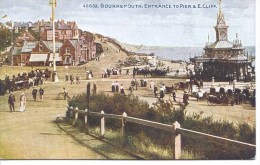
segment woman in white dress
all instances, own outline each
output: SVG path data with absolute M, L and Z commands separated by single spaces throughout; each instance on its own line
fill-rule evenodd
M 25 93 L 22 93 L 20 97 L 20 112 L 21 112 L 25 111 L 26 105 L 26 98 Z

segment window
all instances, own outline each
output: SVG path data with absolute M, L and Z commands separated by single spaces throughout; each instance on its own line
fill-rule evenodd
M 42 52 L 43 50 L 43 45 L 41 41 L 39 44 L 39 52 Z
M 70 48 L 68 46 L 65 50 L 66 53 L 70 53 Z

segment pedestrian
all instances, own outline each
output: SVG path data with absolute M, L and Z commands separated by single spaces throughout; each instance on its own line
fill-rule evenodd
M 244 99 L 244 95 L 245 94 L 241 93 L 239 95 L 239 104 L 241 104 L 242 106 Z
M 144 87 L 147 87 L 147 80 L 148 79 L 144 78 Z
M 166 88 L 165 84 L 162 84 L 162 87 L 161 87 L 163 91 L 164 93 L 166 89 Z
M 119 92 L 119 84 L 116 80 L 115 87 L 115 91 L 118 92 Z
M 231 85 L 233 80 L 232 76 L 233 77 L 232 73 L 231 75 L 230 73 L 228 78 L 229 80 L 229 85 Z
M 70 78 L 71 84 L 74 84 L 74 79 L 73 75 L 70 75 Z
M 135 78 L 135 85 L 137 91 L 138 82 Z
M 177 68 L 175 76 L 178 76 L 179 72 L 179 70 Z
M 90 77 L 88 78 L 92 79 L 93 77 L 93 73 L 91 69 L 89 73 L 90 75 Z
M 135 80 L 136 71 L 134 66 L 133 73 L 133 77 Z
M 158 89 L 155 83 L 154 87 L 153 91 L 154 90 L 155 99 L 157 97 L 157 93 Z
M 233 83 L 233 91 L 235 91 L 236 85 L 237 80 L 234 78 Z
M 163 100 L 164 96 L 165 96 L 163 87 L 161 87 L 160 90 L 160 99 Z
M 212 77 L 212 81 L 211 85 L 214 86 L 214 77 Z
M 154 90 L 154 86 L 155 84 L 153 80 L 151 80 L 150 85 L 150 89 L 153 90 Z
M 36 101 L 37 91 L 37 89 L 35 88 L 33 88 L 32 93 L 34 101 Z
M 78 73 L 76 76 L 76 84 L 80 84 L 80 80 L 79 82 L 80 79 Z
M 193 93 L 191 92 L 193 92 L 193 87 L 194 81 L 191 79 L 189 82 L 189 92 Z
M 189 96 L 186 91 L 185 91 L 183 95 L 183 103 L 186 105 L 190 104 L 188 103 L 189 97 Z
M 234 106 L 234 99 L 235 98 L 231 97 L 231 101 L 230 102 L 231 106 Z
M 8 99 L 8 103 L 10 108 L 10 112 L 14 112 L 15 110 L 14 103 L 15 105 L 15 95 L 14 97 L 13 92 L 10 92 L 9 98 Z
M 133 78 L 131 82 L 132 90 L 134 90 L 135 82 Z
M 5 84 L 3 83 L 1 79 L 0 80 L 0 96 L 4 96 L 6 92 L 5 89 Z
M 200 88 L 203 88 L 203 82 L 201 78 L 200 81 Z
M 115 82 L 113 80 L 111 86 L 112 92 L 115 92 Z
M 66 100 L 66 98 L 70 99 L 69 95 L 68 97 L 68 92 L 65 88 L 64 86 L 63 90 L 64 94 L 64 100 Z
M 93 84 L 93 95 L 95 95 L 97 91 L 97 86 L 94 82 Z
M 144 87 L 144 81 L 142 77 L 140 80 L 141 87 Z
M 120 94 L 125 95 L 124 87 L 122 83 L 120 89 Z
M 40 87 L 39 92 L 40 96 L 40 100 L 43 100 L 44 91 L 42 87 Z
M 111 70 L 109 69 L 107 69 L 107 77 L 110 77 L 111 73 Z
M 131 96 L 133 93 L 133 87 L 134 86 L 130 85 L 129 89 Z
M 234 95 L 234 101 L 237 106 L 239 103 L 239 95 L 240 94 L 236 93 Z
M 176 101 L 176 91 L 174 90 L 172 90 L 172 96 L 175 103 Z
M 26 98 L 25 93 L 22 93 L 20 97 L 20 112 L 21 112 L 25 111 L 26 107 Z
M 129 69 L 126 70 L 126 75 L 129 75 Z

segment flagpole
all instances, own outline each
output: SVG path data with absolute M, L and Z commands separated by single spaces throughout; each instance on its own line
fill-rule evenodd
M 53 34 L 52 32 L 53 46 L 53 52 L 52 50 L 53 56 L 53 69 L 54 79 L 53 81 L 55 82 L 59 82 L 58 75 L 57 77 L 56 63 L 56 59 L 55 52 L 56 54 L 55 41 L 55 8 L 57 3 L 56 0 L 50 0 L 50 4 L 52 7 L 52 22 L 53 32 L 52 30 Z
M 13 50 L 14 49 L 13 36 L 13 22 L 11 22 L 11 50 Z M 11 54 L 11 58 L 12 62 L 11 61 L 12 64 L 12 68 L 13 66 L 13 54 Z M 13 51 L 11 51 L 11 52 L 12 52 Z

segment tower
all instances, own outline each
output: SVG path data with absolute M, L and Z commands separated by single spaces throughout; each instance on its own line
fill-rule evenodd
M 228 32 L 228 26 L 227 26 L 224 18 L 224 14 L 222 12 L 222 0 L 219 0 L 219 11 L 217 17 L 217 25 L 214 27 L 216 32 L 216 41 L 228 41 L 228 36 L 227 38 Z

